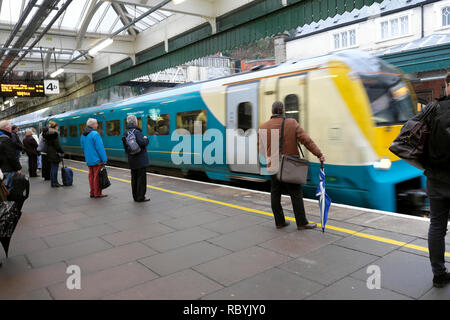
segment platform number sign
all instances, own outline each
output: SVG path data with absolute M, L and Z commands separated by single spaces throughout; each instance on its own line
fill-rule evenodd
M 59 94 L 60 92 L 59 84 L 59 80 L 44 80 L 44 87 L 45 93 L 46 95 L 53 94 Z

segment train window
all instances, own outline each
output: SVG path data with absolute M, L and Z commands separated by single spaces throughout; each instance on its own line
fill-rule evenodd
M 98 122 L 98 126 L 97 131 L 102 137 L 103 135 L 103 122 Z
M 236 128 L 244 130 L 245 131 L 252 128 L 252 104 L 249 102 L 243 102 L 238 105 L 238 127 Z
M 83 132 L 87 125 L 84 123 L 85 124 L 80 124 L 79 127 L 80 137 L 83 133 Z
M 120 120 L 114 120 L 110 121 L 106 121 L 106 135 L 109 136 L 120 136 Z
M 67 127 L 65 126 L 61 126 L 60 129 L 60 137 L 67 137 Z
M 138 126 L 142 131 L 142 119 L 141 117 L 137 117 L 138 125 Z M 126 130 L 127 126 L 127 119 L 124 119 L 124 127 Z
M 285 103 L 285 109 L 286 117 L 295 119 L 298 123 L 299 121 L 299 100 L 297 95 L 295 94 L 290 94 L 285 97 L 284 105 Z
M 168 135 L 170 131 L 170 118 L 168 114 L 162 114 L 155 120 L 154 120 L 150 117 L 147 118 L 147 134 L 150 135 Z
M 69 136 L 72 137 L 77 137 L 77 126 L 75 125 L 71 125 L 69 128 Z
M 183 129 L 187 130 L 190 134 L 194 134 L 194 123 L 197 122 L 201 122 L 202 130 L 202 135 L 206 130 L 206 124 L 207 120 L 206 115 L 206 110 L 196 110 L 194 111 L 189 111 L 185 112 L 177 113 L 177 129 Z

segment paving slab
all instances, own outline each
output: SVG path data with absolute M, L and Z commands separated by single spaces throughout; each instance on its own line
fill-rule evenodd
M 381 272 L 381 286 L 404 295 L 418 299 L 431 289 L 432 285 L 432 273 L 429 260 L 425 257 L 396 250 L 388 254 L 382 258 L 374 262 L 373 264 L 379 267 Z M 357 279 L 366 280 L 368 276 L 365 269 L 354 273 L 351 276 Z
M 212 231 L 224 234 L 239 230 L 249 226 L 258 224 L 263 223 L 267 221 L 265 217 L 246 214 L 241 214 L 243 215 L 234 216 L 224 219 L 210 223 L 202 224 L 201 226 Z
M 253 277 L 244 280 L 206 296 L 201 299 L 208 300 L 299 300 L 307 297 L 323 288 L 323 286 L 315 282 L 305 279 L 283 270 L 276 268 L 272 268 Z
M 143 240 L 158 236 L 167 233 L 175 231 L 175 229 L 171 228 L 160 223 L 154 223 L 150 224 L 141 226 L 112 234 L 105 235 L 102 238 L 111 244 L 117 246 L 129 243 Z
M 186 269 L 231 253 L 231 251 L 203 241 L 183 247 L 158 254 L 153 255 L 147 258 L 139 260 L 139 262 L 158 274 L 163 276 Z
M 55 285 L 49 287 L 49 290 L 54 298 L 64 300 L 69 299 L 73 300 L 84 299 L 99 299 L 135 286 L 158 277 L 157 275 L 138 263 L 136 262 L 130 262 L 123 265 L 93 273 L 86 275 L 81 274 L 81 289 L 68 289 L 65 282 Z
M 286 262 L 290 259 L 285 256 L 263 248 L 257 247 L 252 247 L 247 249 L 233 253 L 228 255 L 194 267 L 192 268 L 199 272 L 225 286 L 228 286 L 234 283 L 250 277 L 256 274 Z
M 303 230 L 301 231 L 293 232 L 281 237 L 276 238 L 260 244 L 260 246 L 294 258 L 305 255 L 310 252 L 322 247 L 326 246 L 342 238 L 341 237 L 327 233 L 317 232 L 314 230 Z
M 411 298 L 383 288 L 377 289 L 369 289 L 366 282 L 349 277 L 346 277 L 338 281 L 307 298 L 307 300 L 411 300 Z
M 221 220 L 227 218 L 226 216 L 216 213 L 209 211 L 199 211 L 199 212 L 188 214 L 184 216 L 178 218 L 162 221 L 161 223 L 175 229 L 181 230 L 184 229 L 212 222 Z
M 115 233 L 119 230 L 114 228 L 107 225 L 100 225 L 96 226 L 88 227 L 78 230 L 62 233 L 55 235 L 44 237 L 43 240 L 51 247 L 62 246 L 66 245 L 80 241 L 98 237 L 108 234 Z
M 344 248 L 334 245 L 328 245 L 328 246 L 320 248 L 299 258 L 281 265 L 280 268 L 324 285 L 330 285 L 336 281 L 372 263 L 378 259 L 378 257 L 357 251 Z
M 108 296 L 104 299 L 113 300 L 127 300 L 131 299 L 148 300 L 189 300 L 198 299 L 223 287 L 216 282 L 211 280 L 195 271 L 188 269 L 167 276 L 159 278 L 123 291 L 113 295 Z
M 157 237 L 152 238 L 142 242 L 151 248 L 160 252 L 163 252 L 181 247 L 197 242 L 205 240 L 218 236 L 219 234 L 215 232 L 197 226 L 194 227 L 170 233 Z
M 428 245 L 428 240 L 422 239 L 417 239 L 413 241 L 408 244 L 419 246 L 426 249 L 428 251 L 423 251 L 410 248 L 404 246 L 398 249 L 401 251 L 407 252 L 423 256 L 429 258 Z M 446 256 L 444 258 L 447 263 L 450 263 L 450 257 Z M 447 253 L 449 251 L 450 245 L 447 244 L 446 249 Z

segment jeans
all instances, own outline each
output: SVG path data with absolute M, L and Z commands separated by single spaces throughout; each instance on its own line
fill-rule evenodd
M 38 169 L 42 169 L 42 156 L 40 155 L 38 155 L 37 160 L 37 167 Z
M 280 226 L 285 223 L 285 219 L 283 211 L 281 204 L 282 186 L 285 186 L 289 195 L 290 195 L 292 203 L 297 226 L 300 226 L 308 224 L 308 220 L 306 218 L 303 200 L 303 196 L 302 192 L 301 185 L 286 183 L 281 183 L 276 177 L 276 175 L 271 175 L 271 205 L 275 220 L 276 226 Z
M 445 238 L 447 231 L 447 226 L 450 208 L 450 198 L 433 196 L 435 197 L 430 197 L 430 223 L 428 237 L 429 256 L 433 273 L 436 277 L 446 273 L 445 260 Z
M 58 185 L 58 173 L 59 163 L 56 163 L 52 162 L 51 164 L 50 175 L 51 185 Z

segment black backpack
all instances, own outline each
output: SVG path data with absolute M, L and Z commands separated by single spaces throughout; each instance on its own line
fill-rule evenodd
M 28 177 L 23 174 L 15 174 L 12 179 L 11 188 L 9 192 L 8 199 L 10 201 L 15 201 L 20 212 L 21 208 L 22 210 L 23 203 L 29 196 L 30 187 L 30 183 L 29 182 Z

